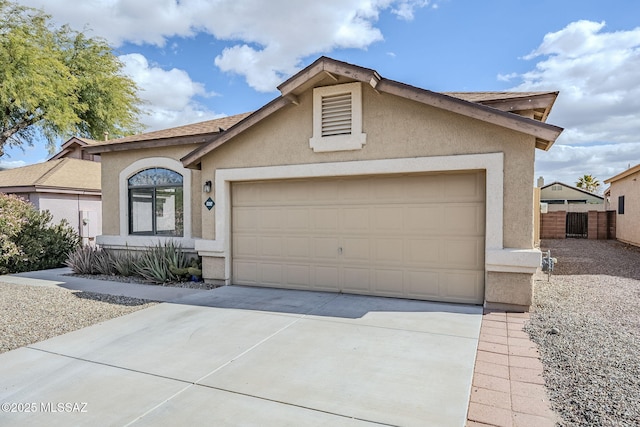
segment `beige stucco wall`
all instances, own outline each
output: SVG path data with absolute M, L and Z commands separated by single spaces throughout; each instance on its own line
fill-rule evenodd
M 485 290 L 485 304 L 486 308 L 528 311 L 533 302 L 533 275 L 531 274 L 496 272 L 488 272 Z
M 617 214 L 616 219 L 616 239 L 628 243 L 635 245 L 640 246 L 640 171 L 629 176 L 611 183 L 609 201 L 610 199 L 610 209 L 618 211 L 618 198 L 625 195 L 625 205 L 624 214 Z
M 312 135 L 312 92 L 308 91 L 299 96 L 299 105 L 287 106 L 209 154 L 202 159 L 202 180 L 214 180 L 216 169 L 366 160 L 504 152 L 504 247 L 529 249 L 533 247 L 533 224 L 534 138 L 523 134 L 391 95 L 378 93 L 365 84 L 363 88 L 363 132 L 367 134 L 367 144 L 360 150 L 323 153 L 315 153 L 309 146 L 309 139 Z M 215 239 L 215 211 L 204 213 L 202 224 L 203 239 Z
M 102 153 L 101 159 L 102 165 L 103 222 L 102 226 L 103 234 L 116 236 L 120 234 L 120 227 L 119 176 L 120 172 L 138 160 L 155 157 L 163 157 L 178 160 L 198 147 L 198 145 L 185 145 L 170 147 L 158 147 L 154 148 Z M 202 211 L 201 206 L 206 197 L 203 200 L 202 183 L 199 170 L 191 170 L 192 182 L 191 188 L 192 200 L 191 207 L 192 237 L 201 237 Z

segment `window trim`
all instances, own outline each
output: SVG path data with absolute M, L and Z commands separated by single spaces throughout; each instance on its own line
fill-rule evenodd
M 362 132 L 362 83 L 356 82 L 329 86 L 313 88 L 313 131 L 312 136 L 309 141 L 310 147 L 315 152 L 325 152 L 355 150 L 361 149 L 366 143 L 366 134 Z M 323 97 L 333 96 L 348 93 L 351 95 L 351 133 L 342 135 L 322 136 L 322 114 L 323 108 L 322 103 Z
M 626 196 L 622 195 L 618 197 L 618 207 L 617 212 L 619 215 L 623 215 L 625 210 L 625 197 Z
M 153 157 L 138 160 L 122 170 L 119 174 L 119 235 L 124 238 L 141 237 L 181 239 L 192 239 L 192 199 L 191 201 L 192 175 L 191 170 L 183 167 L 182 163 L 174 159 L 163 157 Z M 183 232 L 182 236 L 156 235 L 144 234 L 129 234 L 129 194 L 128 179 L 140 171 L 150 168 L 163 168 L 171 170 L 180 174 L 183 178 L 183 211 L 184 219 Z
M 175 234 L 168 232 L 162 232 L 158 230 L 158 219 L 157 215 L 158 205 L 158 198 L 157 196 L 158 190 L 169 189 L 181 189 L 182 193 L 182 215 L 184 216 L 184 176 L 169 168 L 153 167 L 144 169 L 131 175 L 127 180 L 128 184 L 128 203 L 127 207 L 129 216 L 128 235 L 149 236 L 160 236 L 183 237 L 184 231 L 184 218 L 182 220 L 182 229 L 180 234 Z M 133 220 L 132 216 L 133 208 L 133 195 L 132 190 L 150 190 L 151 198 L 151 231 L 133 231 Z M 138 174 L 150 169 L 160 169 L 167 170 L 176 174 L 180 175 L 182 181 L 180 185 L 176 184 L 137 185 L 132 187 L 129 183 L 129 180 Z

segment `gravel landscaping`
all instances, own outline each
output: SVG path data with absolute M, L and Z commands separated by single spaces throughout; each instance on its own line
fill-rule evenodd
M 155 305 L 155 302 L 133 298 L 75 291 L 59 288 L 10 284 L 0 282 L 0 353 L 50 338 L 145 308 Z
M 575 239 L 542 241 L 541 250 L 551 249 L 551 256 L 559 260 L 549 283 L 546 274 L 539 274 L 536 278 L 535 310 L 526 329 L 539 348 L 544 368 L 545 381 L 553 407 L 562 417 L 561 425 L 618 426 L 640 425 L 640 336 L 640 248 L 613 241 Z

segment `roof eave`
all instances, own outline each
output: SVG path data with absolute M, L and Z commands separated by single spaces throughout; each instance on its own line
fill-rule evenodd
M 125 151 L 134 149 L 155 148 L 159 147 L 205 143 L 212 141 L 212 140 L 222 132 L 211 132 L 202 134 L 185 136 L 178 136 L 140 141 L 134 141 L 123 143 L 102 144 L 94 146 L 89 146 L 84 149 L 84 151 L 90 154 L 97 154 L 107 152 Z
M 605 180 L 603 181 L 607 184 L 614 182 L 627 177 L 636 173 L 640 172 L 640 164 L 637 165 L 626 170 L 612 177 Z

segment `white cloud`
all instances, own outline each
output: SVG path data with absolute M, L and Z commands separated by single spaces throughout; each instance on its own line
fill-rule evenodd
M 125 41 L 163 46 L 169 36 L 191 36 L 198 32 L 210 33 L 218 40 L 230 41 L 232 45 L 216 56 L 215 63 L 221 70 L 236 73 L 245 77 L 249 85 L 260 91 L 273 91 L 282 80 L 299 69 L 303 58 L 338 48 L 350 48 L 365 49 L 373 43 L 383 40 L 383 35 L 375 25 L 380 13 L 387 10 L 405 20 L 413 19 L 415 10 L 434 3 L 428 0 L 329 0 L 301 3 L 288 0 L 211 0 L 86 0 L 69 7 L 69 0 L 19 0 L 22 4 L 43 8 L 61 23 L 69 23 L 75 28 L 82 28 L 87 24 L 92 30 L 92 35 L 102 36 L 116 47 Z
M 570 143 L 585 143 L 593 141 L 610 142 L 628 142 L 638 138 L 634 135 L 640 135 L 640 77 L 640 29 L 607 33 L 603 31 L 605 24 L 588 21 L 572 22 L 559 32 L 547 34 L 539 47 L 524 58 L 540 60 L 532 70 L 519 76 L 523 81 L 513 90 L 533 91 L 538 90 L 559 90 L 560 94 L 552 114 L 553 122 L 570 129 L 580 129 L 572 134 L 580 137 L 563 142 Z
M 20 160 L 21 161 L 11 161 L 3 159 L 0 159 L 0 169 L 11 169 L 24 166 L 28 164 L 24 161 Z
M 512 90 L 532 91 L 559 90 L 559 95 L 548 122 L 565 127 L 565 131 L 548 153 L 538 153 L 536 173 L 552 180 L 565 180 L 569 184 L 588 172 L 602 180 L 621 172 L 629 165 L 640 163 L 640 72 L 640 28 L 625 31 L 607 32 L 605 22 L 577 21 L 556 32 L 547 34 L 540 45 L 523 59 L 538 61 L 533 69 L 521 75 L 510 74 L 498 76 L 499 80 L 510 81 L 520 79 L 521 83 Z
M 220 116 L 209 110 L 195 101 L 195 96 L 206 97 L 215 95 L 207 92 L 201 83 L 192 81 L 187 72 L 179 69 L 166 70 L 149 64 L 146 58 L 140 54 L 128 54 L 119 57 L 125 66 L 123 71 L 133 79 L 141 89 L 140 96 L 145 102 L 144 109 L 148 112 L 141 119 L 148 128 L 147 130 L 157 130 L 210 119 Z

